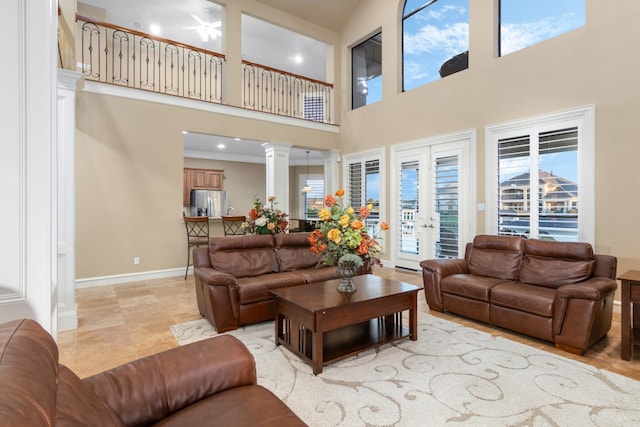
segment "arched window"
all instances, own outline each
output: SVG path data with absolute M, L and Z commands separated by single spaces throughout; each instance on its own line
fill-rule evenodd
M 469 19 L 468 10 L 469 0 L 406 0 L 403 12 L 402 24 L 403 32 L 403 90 L 406 91 L 468 68 L 469 32 Z

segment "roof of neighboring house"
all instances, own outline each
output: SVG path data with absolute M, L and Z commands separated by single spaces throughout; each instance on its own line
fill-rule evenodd
M 544 197 L 548 198 L 564 199 L 571 198 L 577 198 L 578 192 L 577 183 L 574 182 L 566 178 L 555 175 L 551 172 L 543 171 L 542 170 L 538 172 L 540 186 L 548 186 L 549 190 Z M 530 180 L 530 172 L 521 174 L 500 183 L 500 188 L 511 187 L 528 187 Z

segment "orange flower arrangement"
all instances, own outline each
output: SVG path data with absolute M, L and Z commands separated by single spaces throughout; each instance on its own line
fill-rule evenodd
M 382 266 L 378 254 L 383 250 L 377 241 L 378 235 L 370 235 L 365 223 L 371 212 L 373 205 L 363 206 L 356 210 L 352 206 L 343 207 L 344 190 L 339 190 L 333 195 L 327 195 L 324 200 L 325 207 L 318 212 L 318 216 L 321 221 L 320 226 L 309 235 L 310 250 L 321 255 L 321 261 L 330 266 L 336 265 L 342 261 L 354 261 L 359 266 L 366 264 L 376 264 Z M 380 230 L 388 230 L 388 225 L 384 221 L 380 225 Z

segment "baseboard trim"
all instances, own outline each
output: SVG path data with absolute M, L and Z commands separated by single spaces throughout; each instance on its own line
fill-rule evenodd
M 98 277 L 81 279 L 76 279 L 75 284 L 76 288 L 85 288 L 117 284 L 147 280 L 172 277 L 184 275 L 185 271 L 185 267 L 171 269 L 151 271 Z M 192 267 L 190 267 L 189 272 L 192 273 Z
M 57 328 L 58 332 L 77 329 L 78 324 L 77 313 L 77 303 L 73 305 L 72 310 L 58 311 L 58 317 L 57 315 L 58 322 L 58 326 Z

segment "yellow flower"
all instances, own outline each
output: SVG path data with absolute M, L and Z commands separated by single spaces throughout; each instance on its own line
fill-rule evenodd
M 370 211 L 373 209 L 373 204 L 368 204 L 367 207 Z
M 267 228 L 270 230 L 274 230 L 275 228 L 275 224 L 270 222 L 270 223 L 267 224 Z
M 349 215 L 353 215 L 355 212 L 354 208 L 350 206 L 346 209 L 346 213 Z
M 339 244 L 341 240 L 341 234 L 340 230 L 336 229 L 331 229 L 327 234 L 327 238 L 337 244 Z
M 347 215 L 343 215 L 339 218 L 338 222 L 343 228 L 348 226 L 350 221 L 349 216 Z
M 268 198 L 268 202 L 272 202 L 275 201 L 276 197 L 274 196 L 269 196 Z
M 329 210 L 323 208 L 318 212 L 318 216 L 321 220 L 326 221 L 330 218 L 331 215 Z

